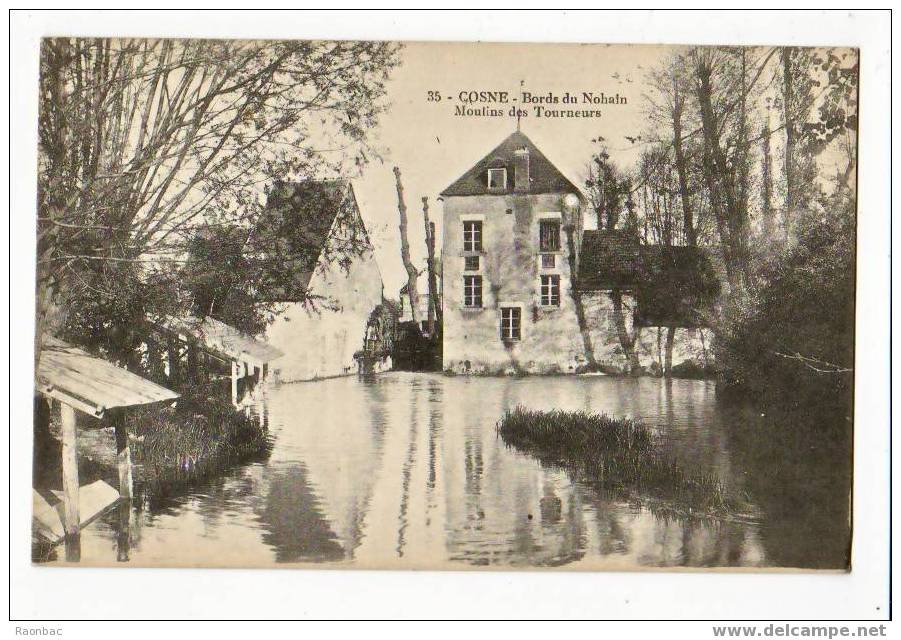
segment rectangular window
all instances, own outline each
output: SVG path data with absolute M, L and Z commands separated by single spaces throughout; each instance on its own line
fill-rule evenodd
M 501 316 L 500 335 L 502 340 L 506 342 L 517 341 L 521 339 L 521 307 L 501 307 Z
M 541 254 L 541 264 L 542 268 L 547 269 L 551 269 L 555 268 L 556 264 L 556 255 L 552 253 L 548 253 L 544 254 Z
M 464 276 L 464 306 L 472 308 L 482 308 L 482 276 Z
M 482 249 L 482 221 L 463 221 L 463 250 L 467 252 L 480 252 Z
M 539 226 L 540 251 L 560 251 L 560 222 L 557 220 L 541 220 Z
M 560 306 L 560 275 L 542 275 L 540 288 L 541 302 L 541 306 Z
M 480 256 L 466 256 L 464 270 L 467 271 L 478 271 L 480 266 Z
M 488 171 L 488 186 L 490 190 L 506 190 L 506 168 L 490 168 Z

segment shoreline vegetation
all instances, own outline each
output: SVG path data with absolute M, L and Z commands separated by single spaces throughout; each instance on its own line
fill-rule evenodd
M 259 417 L 251 416 L 235 409 L 228 400 L 214 397 L 189 397 L 182 397 L 174 407 L 151 407 L 132 412 L 126 418 L 134 460 L 138 470 L 138 481 L 155 491 L 171 486 L 197 481 L 232 465 L 267 456 L 271 450 L 272 443 L 268 428 Z
M 713 475 L 688 471 L 663 453 L 650 429 L 640 421 L 580 411 L 533 411 L 519 406 L 507 411 L 497 424 L 497 431 L 506 445 L 537 458 L 542 464 L 563 468 L 575 479 L 630 501 L 637 501 L 659 516 L 685 518 L 745 519 L 751 516 L 747 501 L 731 494 L 722 482 Z

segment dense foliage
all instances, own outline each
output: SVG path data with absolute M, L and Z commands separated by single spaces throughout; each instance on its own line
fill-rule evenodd
M 715 329 L 717 363 L 724 381 L 758 395 L 772 391 L 802 401 L 828 398 L 841 401 L 847 414 L 853 377 L 857 92 L 859 65 L 855 50 L 781 47 L 688 47 L 677 50 L 647 72 L 647 128 L 622 137 L 640 156 L 632 169 L 617 165 L 606 149 L 622 142 L 594 139 L 601 146 L 588 163 L 586 188 L 600 228 L 629 232 L 644 248 L 688 256 L 694 246 L 710 259 L 689 269 L 669 269 L 678 278 L 648 277 L 655 285 L 642 292 L 643 321 L 667 327 L 667 361 L 672 350 L 673 318 L 694 317 Z M 686 301 L 682 293 L 691 289 L 681 276 L 695 273 L 702 284 L 715 274 L 723 286 L 696 288 L 704 295 Z M 618 330 L 623 349 L 628 354 L 632 343 L 621 321 Z
M 755 271 L 755 283 L 740 300 L 728 306 L 718 327 L 717 358 L 727 380 L 756 394 L 775 393 L 789 397 L 793 403 L 839 403 L 850 413 L 854 362 L 855 254 L 854 197 L 845 190 L 825 201 L 821 209 L 799 215 L 796 228 L 797 240 L 764 260 Z
M 201 227 L 187 242 L 187 260 L 180 270 L 182 285 L 190 297 L 190 310 L 193 316 L 201 318 L 210 316 L 251 335 L 259 334 L 266 326 L 266 313 L 257 303 L 255 276 L 246 252 L 247 229 L 239 226 L 218 225 Z

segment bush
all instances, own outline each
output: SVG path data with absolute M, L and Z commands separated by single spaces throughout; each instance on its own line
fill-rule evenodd
M 671 373 L 673 378 L 688 379 L 711 379 L 716 377 L 717 371 L 715 367 L 711 365 L 705 365 L 692 360 L 687 360 L 673 366 Z

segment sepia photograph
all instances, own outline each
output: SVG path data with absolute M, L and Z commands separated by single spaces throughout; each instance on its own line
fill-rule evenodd
M 851 570 L 859 50 L 841 47 L 632 45 L 320 40 L 160 39 L 53 35 L 40 42 L 38 116 L 31 562 L 65 566 L 420 569 L 674 570 Z

